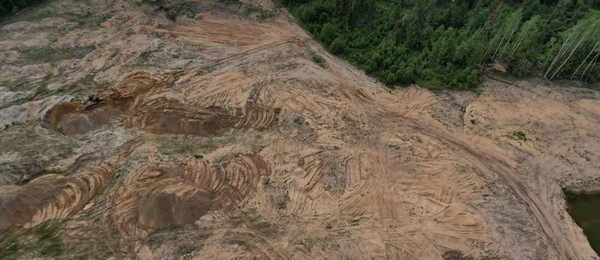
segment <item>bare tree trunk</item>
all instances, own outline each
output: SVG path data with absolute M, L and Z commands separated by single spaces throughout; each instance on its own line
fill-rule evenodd
M 562 54 L 566 48 L 566 46 L 570 45 L 569 41 L 575 32 L 574 30 L 567 38 L 561 47 L 559 51 L 551 63 L 543 76 L 543 77 L 547 79 L 547 75 L 551 70 L 558 59 Z
M 511 52 L 510 57 L 513 57 L 515 52 L 518 48 L 522 41 L 526 33 L 524 30 L 519 37 L 519 39 L 518 39 L 516 44 L 514 46 Z
M 501 59 L 504 52 L 505 52 L 506 48 L 510 42 L 515 32 L 519 26 L 520 24 L 520 22 L 517 22 L 515 25 L 515 26 L 511 32 L 511 33 L 502 50 L 499 55 L 498 59 Z
M 583 71 L 581 76 L 580 79 L 581 80 L 587 71 L 590 66 L 591 66 L 591 70 L 589 71 L 592 71 L 595 65 L 595 63 L 598 59 L 600 57 L 600 53 L 599 51 L 586 67 L 584 71 Z M 585 82 L 589 77 L 590 76 L 587 76 Z
M 479 64 L 481 65 L 486 58 L 487 56 L 487 54 L 489 50 L 489 44 L 486 44 L 485 47 L 485 49 L 481 57 Z M 484 28 L 488 30 L 482 35 L 484 35 L 489 32 L 489 26 L 488 28 L 484 27 Z
M 572 50 L 569 55 L 558 68 L 552 75 L 550 78 L 551 81 L 554 77 L 566 63 L 570 58 L 573 54 L 578 48 L 580 45 L 585 39 L 588 33 L 586 32 L 584 36 L 581 38 L 577 44 Z
M 506 32 L 501 39 L 501 40 L 498 45 L 493 55 L 492 59 L 494 59 L 495 61 L 496 55 L 503 41 L 506 36 Z
M 573 73 L 571 77 L 570 76 L 571 81 L 575 75 L 587 60 L 592 54 L 596 47 L 600 42 L 599 40 L 592 48 L 588 55 L 585 58 L 576 69 Z

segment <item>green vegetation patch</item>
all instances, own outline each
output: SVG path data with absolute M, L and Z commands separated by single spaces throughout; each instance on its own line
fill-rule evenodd
M 31 22 L 37 22 L 46 18 L 54 18 L 61 17 L 75 23 L 77 27 L 88 27 L 98 26 L 103 22 L 110 18 L 110 15 L 102 12 L 84 11 L 89 4 L 89 0 L 4 0 L 0 2 L 0 22 L 13 22 L 25 20 Z M 82 8 L 65 9 L 58 5 L 62 2 L 77 3 Z M 62 28 L 62 30 L 68 30 L 72 28 Z M 21 15 L 14 16 L 19 13 Z
M 32 6 L 43 2 L 46 0 L 3 0 L 1 1 L 0 2 L 0 18 L 13 14 L 17 13 L 23 9 L 28 8 L 26 7 Z
M 318 65 L 323 68 L 325 68 L 327 67 L 327 63 L 325 59 L 321 56 L 315 52 L 311 52 L 311 60 Z
M 154 140 L 157 145 L 158 151 L 167 158 L 164 159 L 172 159 L 169 157 L 177 157 L 201 159 L 208 153 L 225 144 L 231 142 L 228 139 L 220 137 L 211 138 L 205 137 L 170 135 L 162 135 Z
M 65 220 L 48 220 L 32 228 L 15 231 L 10 231 L 0 235 L 0 259 L 108 259 L 112 254 L 104 242 L 104 241 L 96 239 L 82 240 L 75 240 L 69 239 L 65 232 L 67 226 Z
M 71 21 L 76 23 L 78 27 L 88 27 L 98 26 L 102 23 L 110 18 L 110 14 L 97 13 L 93 13 L 89 11 L 81 14 L 73 15 L 70 19 Z
M 253 5 L 246 5 L 242 13 L 246 16 L 255 16 L 257 20 L 261 22 L 270 20 L 280 15 L 280 11 L 278 9 L 272 10 L 265 10 L 257 6 Z
M 48 63 L 57 62 L 62 60 L 75 59 L 80 59 L 84 57 L 89 53 L 96 49 L 94 46 L 77 47 L 67 48 L 56 48 L 48 46 L 36 48 L 25 48 L 18 50 L 22 56 L 19 63 Z
M 146 237 L 144 242 L 152 251 L 159 250 L 161 247 L 168 251 L 172 250 L 171 254 L 175 256 L 179 259 L 192 259 L 195 253 L 202 249 L 207 238 L 209 238 L 212 233 L 212 228 L 200 227 L 194 224 L 189 225 L 172 225 L 162 229 L 157 230 L 151 233 Z
M 178 16 L 186 16 L 193 19 L 200 9 L 203 4 L 194 2 L 179 0 L 142 0 L 137 2 L 139 6 L 143 5 L 147 5 L 154 6 L 156 11 L 164 11 L 166 17 L 171 20 L 175 21 Z
M 2 153 L 13 153 L 17 155 L 16 161 L 6 164 L 0 164 L 0 172 L 18 177 L 21 182 L 25 182 L 36 175 L 41 174 L 49 170 L 48 168 L 54 162 L 68 157 L 72 155 L 76 144 L 73 140 L 44 128 L 33 122 L 17 125 L 7 126 L 0 136 L 0 147 L 2 147 Z
M 515 1 L 485 0 L 467 0 L 459 1 L 437 0 L 279 0 L 296 18 L 298 22 L 331 52 L 345 59 L 388 85 L 403 85 L 416 83 L 435 89 L 459 89 L 472 90 L 478 88 L 480 75 L 487 70 L 505 70 L 516 77 L 542 76 L 548 79 L 574 79 L 592 83 L 600 81 L 600 14 L 600 2 L 587 0 Z
M 7 232 L 0 237 L 0 259 L 14 259 L 18 257 L 28 258 L 37 257 L 55 257 L 59 256 L 63 253 L 62 232 L 64 225 L 63 221 L 56 220 L 48 221 L 29 229 L 16 233 Z
M 513 132 L 512 133 L 512 137 L 515 139 L 523 141 L 528 141 L 528 139 L 525 133 L 521 131 L 515 131 Z
M 68 94 L 76 96 L 86 96 L 96 91 L 105 90 L 111 86 L 112 82 L 108 82 L 106 81 L 102 82 L 98 82 L 94 80 L 96 73 L 90 73 L 85 76 L 73 84 L 62 87 L 56 90 L 56 94 Z
M 279 232 L 279 227 L 265 219 L 255 207 L 240 209 L 232 218 L 233 224 L 237 226 L 242 225 L 255 230 L 265 236 L 276 236 Z

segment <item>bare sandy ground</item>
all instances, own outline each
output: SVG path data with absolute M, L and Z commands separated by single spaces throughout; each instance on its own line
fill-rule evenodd
M 65 258 L 113 256 L 117 258 L 162 259 L 220 259 L 225 258 L 298 259 L 598 259 L 580 229 L 566 212 L 563 189 L 597 190 L 600 182 L 600 92 L 567 86 L 560 88 L 542 82 L 486 79 L 482 93 L 434 93 L 415 86 L 390 91 L 350 65 L 328 54 L 284 13 L 267 1 L 251 1 L 249 5 L 191 1 L 198 12 L 180 14 L 173 22 L 159 10 L 125 1 L 70 2 L 54 1 L 34 12 L 39 21 L 12 21 L 0 27 L 1 89 L 0 160 L 0 245 L 7 257 L 28 258 L 47 255 L 43 231 L 54 225 L 61 230 L 51 237 L 61 250 L 56 254 Z M 24 47 L 48 46 L 70 50 L 67 60 L 43 60 Z M 83 110 L 75 98 L 96 92 L 107 101 L 94 110 Z M 265 20 L 247 9 L 251 5 L 279 13 L 275 18 Z M 323 57 L 324 63 L 315 62 L 315 57 Z M 48 11 L 54 18 L 43 18 Z

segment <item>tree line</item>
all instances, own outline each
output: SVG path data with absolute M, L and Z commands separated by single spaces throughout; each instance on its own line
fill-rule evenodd
M 279 0 L 296 18 L 301 25 L 334 54 L 338 55 L 389 85 L 418 83 L 432 88 L 467 89 L 477 89 L 479 75 L 494 64 L 506 68 L 507 72 L 518 77 L 540 76 L 549 80 L 566 79 L 594 82 L 600 81 L 600 13 L 600 1 L 592 0 L 427 0 Z
M 8 15 L 14 14 L 25 8 L 30 6 L 45 1 L 43 0 L 0 0 L 0 18 L 1 18 Z

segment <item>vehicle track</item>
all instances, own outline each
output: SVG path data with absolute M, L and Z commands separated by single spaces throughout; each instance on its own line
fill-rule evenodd
M 175 164 L 171 163 L 148 164 L 131 175 L 116 191 L 112 196 L 113 200 L 117 201 L 112 214 L 115 223 L 122 234 L 129 236 L 134 236 L 138 229 L 150 231 L 173 225 L 191 224 L 198 220 L 210 210 L 217 208 L 225 208 L 230 210 L 253 194 L 260 179 L 270 175 L 270 168 L 261 158 L 254 155 L 241 155 L 234 158 L 225 165 L 214 165 L 204 160 L 197 160 L 183 161 Z
M 80 211 L 94 198 L 104 190 L 114 173 L 110 165 L 103 165 L 84 169 L 73 175 L 65 176 L 54 174 L 47 174 L 34 179 L 28 183 L 22 186 L 18 186 L 0 187 L 0 198 L 2 198 L 2 208 L 0 211 L 0 230 L 6 230 L 19 227 L 30 227 L 35 226 L 47 220 L 62 218 L 72 216 Z
M 103 175 L 80 166 L 91 158 L 82 153 L 61 177 L 42 177 L 22 186 L 0 187 L 0 200 L 28 204 L 10 226 L 34 225 L 46 219 L 65 218 L 74 234 L 85 239 L 91 232 L 102 233 L 115 257 L 147 259 L 167 257 L 289 259 L 349 258 L 354 259 L 441 259 L 448 255 L 482 258 L 519 259 L 585 259 L 593 251 L 577 244 L 586 239 L 573 224 L 564 219 L 554 202 L 561 202 L 556 174 L 544 180 L 543 167 L 521 164 L 528 155 L 518 151 L 536 152 L 532 141 L 520 148 L 517 141 L 505 143 L 506 133 L 526 124 L 522 113 L 497 116 L 513 128 L 501 128 L 490 119 L 494 113 L 486 103 L 511 112 L 519 95 L 500 97 L 503 104 L 489 98 L 472 97 L 480 102 L 470 106 L 467 101 L 454 105 L 459 122 L 448 128 L 431 117 L 434 105 L 448 110 L 440 96 L 415 86 L 392 90 L 386 89 L 343 61 L 332 56 L 286 16 L 263 22 L 248 21 L 238 17 L 214 17 L 208 13 L 175 21 L 152 17 L 136 9 L 135 13 L 111 18 L 112 25 L 102 26 L 109 36 L 132 26 L 134 35 L 120 35 L 129 43 L 152 42 L 147 49 L 116 43 L 107 51 L 99 39 L 91 63 L 102 64 L 109 61 L 93 59 L 102 52 L 118 50 L 117 62 L 128 60 L 126 53 L 139 60 L 147 52 L 163 64 L 153 64 L 150 70 L 163 72 L 135 71 L 123 75 L 113 87 L 99 93 L 107 102 L 93 110 L 81 111 L 79 102 L 61 104 L 46 117 L 47 126 L 75 140 L 94 139 L 98 132 L 118 130 L 128 142 L 109 160 L 118 174 Z M 598 115 L 594 102 L 585 113 L 563 113 L 560 118 L 576 117 L 557 133 L 568 135 L 575 126 L 588 126 L 580 132 L 581 141 L 592 135 L 597 119 L 582 120 L 582 116 Z M 556 156 L 566 153 L 572 140 L 565 138 L 547 148 Z M 98 72 L 97 78 L 116 78 L 112 73 L 131 69 L 119 67 L 113 71 Z M 554 116 L 527 106 L 525 110 L 541 118 Z M 594 162 L 596 150 L 590 145 L 583 147 Z M 546 89 L 524 102 L 532 102 L 545 95 Z M 60 189 L 50 189 L 69 180 L 73 183 Z M 539 156 L 540 164 L 557 158 Z M 564 164 L 559 170 L 580 170 Z M 108 195 L 92 201 L 104 189 Z M 552 187 L 544 192 L 533 186 Z M 14 197 L 27 191 L 20 201 Z M 156 51 L 155 42 L 165 51 Z M 152 22 L 133 19 L 138 16 Z M 46 192 L 38 195 L 33 188 Z
M 436 138 L 448 146 L 459 148 L 455 151 L 464 159 L 468 161 L 478 168 L 478 173 L 481 173 L 483 178 L 489 181 L 497 178 L 511 189 L 529 208 L 541 227 L 549 244 L 556 252 L 569 259 L 578 259 L 570 242 L 566 240 L 561 234 L 560 228 L 552 221 L 548 220 L 552 218 L 551 214 L 536 195 L 529 192 L 522 182 L 517 179 L 513 174 L 514 170 L 510 169 L 506 164 L 495 156 L 488 154 L 483 150 L 474 148 L 469 145 L 464 141 L 454 137 L 451 133 L 445 132 L 439 128 L 416 124 L 412 122 L 407 125 L 420 132 Z

